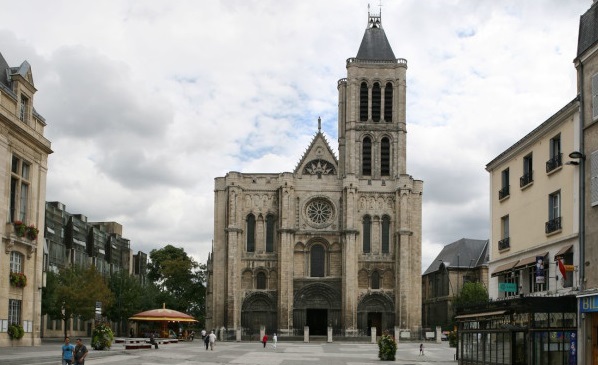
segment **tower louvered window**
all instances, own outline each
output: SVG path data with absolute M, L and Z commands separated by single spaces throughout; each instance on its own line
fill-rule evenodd
M 382 253 L 389 253 L 390 241 L 390 217 L 388 216 L 383 216 L 382 221 Z
M 247 252 L 255 252 L 255 234 L 256 222 L 255 217 L 253 214 L 249 214 L 247 217 L 246 223 L 247 227 L 246 232 L 246 246 Z
M 393 102 L 393 84 L 389 82 L 388 82 L 385 87 L 384 96 L 384 120 L 387 122 L 392 122 Z
M 390 176 L 390 143 L 389 139 L 385 137 L 381 141 L 380 151 L 381 155 L 380 157 L 381 164 L 380 169 L 381 167 L 381 176 Z
M 370 253 L 371 251 L 371 218 L 369 215 L 365 215 L 363 219 L 363 253 Z
M 370 176 L 371 174 L 372 158 L 372 143 L 370 138 L 366 136 L 363 140 L 362 147 L 362 175 L 366 176 Z
M 360 105 L 359 113 L 360 117 L 360 121 L 367 121 L 368 119 L 368 88 L 366 83 L 362 81 L 360 88 L 360 99 L 359 97 Z
M 381 89 L 380 84 L 376 82 L 373 86 L 372 93 L 372 118 L 374 122 L 379 122 L 381 117 Z

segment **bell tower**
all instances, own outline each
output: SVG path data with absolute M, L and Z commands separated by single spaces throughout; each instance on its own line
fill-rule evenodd
M 339 102 L 338 124 L 339 138 L 339 171 L 340 177 L 352 176 L 356 178 L 369 180 L 392 179 L 406 173 L 406 80 L 407 60 L 396 58 L 388 41 L 381 22 L 381 13 L 373 14 L 369 11 L 367 26 L 356 57 L 346 59 L 347 77 L 338 81 Z

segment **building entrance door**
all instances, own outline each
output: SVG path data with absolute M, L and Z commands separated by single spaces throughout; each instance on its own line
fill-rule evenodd
M 371 336 L 371 328 L 374 327 L 376 328 L 376 334 L 377 336 L 381 336 L 382 332 L 381 333 L 382 325 L 382 313 L 376 312 L 372 312 L 374 313 L 368 313 L 368 318 L 367 320 L 368 326 L 367 330 L 368 336 Z
M 327 336 L 327 325 L 328 321 L 327 316 L 327 309 L 306 309 L 306 324 L 309 328 L 310 336 Z

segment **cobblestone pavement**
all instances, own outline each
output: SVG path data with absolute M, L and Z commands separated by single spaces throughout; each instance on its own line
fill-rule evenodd
M 85 365 L 116 364 L 139 365 L 183 365 L 206 364 L 290 365 L 305 364 L 358 365 L 381 364 L 377 356 L 378 349 L 376 344 L 344 342 L 324 343 L 311 343 L 279 341 L 277 348 L 273 349 L 271 342 L 265 350 L 260 342 L 217 342 L 213 350 L 206 351 L 202 341 L 197 341 L 162 345 L 157 349 L 125 350 L 122 344 L 114 344 L 109 351 L 96 351 L 91 349 Z M 0 364 L 5 365 L 55 365 L 60 363 L 60 341 L 45 341 L 41 346 L 0 348 Z M 419 343 L 404 342 L 399 344 L 395 364 L 416 364 L 421 365 L 430 364 L 441 365 L 458 363 L 454 360 L 455 349 L 449 347 L 447 343 L 424 343 L 424 356 L 419 356 Z

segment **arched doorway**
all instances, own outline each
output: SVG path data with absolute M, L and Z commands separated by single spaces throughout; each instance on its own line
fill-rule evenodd
M 357 317 L 358 323 L 358 328 L 371 336 L 371 328 L 376 326 L 377 332 L 376 330 L 377 335 L 381 335 L 383 330 L 393 330 L 395 324 L 394 305 L 394 300 L 389 295 L 382 293 L 372 293 L 364 295 L 359 302 Z
M 259 333 L 261 325 L 265 326 L 267 332 L 272 332 L 277 331 L 277 317 L 276 300 L 272 295 L 262 292 L 254 292 L 247 295 L 243 302 L 241 317 L 241 324 L 248 334 L 252 334 Z
M 321 283 L 310 283 L 295 292 L 293 326 L 298 329 L 302 329 L 308 325 L 310 329 L 310 335 L 319 336 L 325 336 L 327 333 L 327 327 L 330 326 L 334 329 L 341 329 L 341 295 L 340 291 L 331 285 Z

